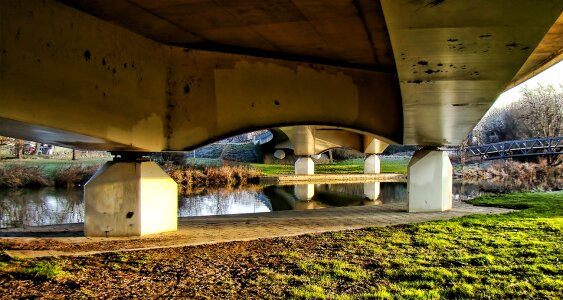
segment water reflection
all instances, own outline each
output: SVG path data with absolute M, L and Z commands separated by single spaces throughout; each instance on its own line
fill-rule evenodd
M 379 200 L 381 184 L 378 182 L 368 182 L 364 183 L 364 197 L 370 200 L 374 201 Z
M 179 196 L 179 217 L 268 212 L 272 211 L 316 209 L 329 207 L 352 206 L 379 205 L 387 203 L 407 202 L 406 183 L 376 182 L 350 184 L 308 184 L 292 186 L 267 186 L 262 189 L 244 190 L 216 190 L 203 195 Z M 83 222 L 84 212 L 83 193 L 81 189 L 66 189 L 44 188 L 36 189 L 0 190 L 0 228 L 34 226 Z M 454 184 L 453 190 L 455 199 L 474 197 L 481 193 L 480 184 L 462 184 L 458 182 Z
M 303 184 L 301 185 L 295 185 L 294 188 L 294 194 L 295 196 L 298 200 L 307 201 L 312 199 L 315 193 L 315 185 L 313 184 Z
M 0 190 L 0 228 L 13 227 L 40 226 L 44 225 L 74 223 L 83 222 L 84 216 L 84 207 L 82 190 L 78 189 L 65 189 L 43 188 L 41 189 L 28 189 L 6 190 Z
M 183 217 L 192 216 L 222 215 L 227 214 L 255 213 L 272 211 L 272 207 L 267 197 L 261 192 L 245 190 L 217 190 L 210 193 L 202 195 L 186 196 L 180 196 L 179 203 L 179 216 Z

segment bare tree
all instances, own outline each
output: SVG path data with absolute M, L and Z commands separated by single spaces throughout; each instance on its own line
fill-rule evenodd
M 532 88 L 526 87 L 521 90 L 522 96 L 515 111 L 521 124 L 521 129 L 527 137 L 532 138 L 537 137 L 541 138 L 556 137 L 563 135 L 563 85 L 557 89 L 551 85 L 544 86 L 540 84 L 536 87 Z M 560 155 L 552 155 L 547 157 L 547 161 L 548 165 L 555 166 L 563 163 L 563 157 Z
M 471 138 L 471 144 L 485 144 L 517 139 L 520 139 L 520 130 L 516 115 L 515 116 L 514 104 L 505 107 L 493 108 L 487 112 L 487 113 L 475 127 L 470 138 Z
M 532 88 L 526 87 L 521 90 L 522 97 L 519 103 L 519 109 L 517 109 L 518 119 L 523 122 L 525 132 L 526 130 L 529 137 L 555 137 L 560 136 L 563 132 L 563 85 L 557 91 L 554 86 L 550 85 L 544 86 L 540 84 L 536 87 Z

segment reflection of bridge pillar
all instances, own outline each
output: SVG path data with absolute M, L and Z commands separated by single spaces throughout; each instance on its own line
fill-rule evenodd
M 376 200 L 379 198 L 380 192 L 380 182 L 365 182 L 364 185 L 364 195 L 367 199 L 372 200 Z
M 136 236 L 177 230 L 177 212 L 178 208 L 177 185 L 156 163 L 145 161 L 135 162 L 108 162 L 88 181 L 84 188 L 85 201 L 86 203 L 84 229 L 86 236 Z
M 452 166 L 446 152 L 433 150 L 420 150 L 415 152 L 408 166 L 408 179 L 407 183 L 408 191 L 408 212 L 443 211 L 448 210 L 452 208 Z
M 367 174 L 376 174 L 380 173 L 380 160 L 377 154 L 368 154 L 364 162 L 364 173 Z
M 295 185 L 294 188 L 294 193 L 297 199 L 300 200 L 305 201 L 310 200 L 313 198 L 315 190 L 314 188 L 314 184 L 304 184 L 300 185 Z
M 309 157 L 299 157 L 296 161 L 294 167 L 296 176 L 297 175 L 310 175 L 314 174 L 314 164 L 313 160 Z

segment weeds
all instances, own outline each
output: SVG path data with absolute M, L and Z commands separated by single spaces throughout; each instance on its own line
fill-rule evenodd
M 11 165 L 4 167 L 0 167 L 0 188 L 9 188 L 32 187 L 41 187 L 49 185 L 49 181 L 45 178 L 45 173 L 42 167 L 36 166 Z
M 100 167 L 96 165 L 81 165 L 77 166 L 70 166 L 56 170 L 53 174 L 54 185 L 58 187 L 64 187 L 68 188 L 76 186 L 83 186 L 93 175 L 97 170 Z
M 18 275 L 22 277 L 37 280 L 51 280 L 57 278 L 65 277 L 69 275 L 69 273 L 63 270 L 60 265 L 54 262 L 44 261 L 34 261 L 36 262 L 31 262 L 29 266 L 23 267 L 17 271 L 15 275 Z
M 493 163 L 486 168 L 471 168 L 464 170 L 463 179 L 466 180 L 479 181 L 482 188 L 485 192 L 502 193 L 520 191 L 532 191 L 536 190 L 543 191 L 558 190 L 563 189 L 563 165 L 555 166 L 550 166 L 544 158 L 538 163 L 523 163 L 511 160 Z
M 194 167 L 170 167 L 165 168 L 167 172 L 172 178 L 179 185 L 180 193 L 189 193 L 198 188 L 213 188 L 226 187 L 228 188 L 244 186 L 253 183 L 258 183 L 258 177 L 263 173 L 255 168 L 240 165 L 234 166 L 227 166 L 198 168 Z

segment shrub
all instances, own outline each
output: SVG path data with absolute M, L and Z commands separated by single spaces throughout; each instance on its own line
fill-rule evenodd
M 218 167 L 180 167 L 170 165 L 165 166 L 165 170 L 178 185 L 179 185 L 180 193 L 192 193 L 194 189 L 205 188 L 234 187 L 238 187 L 253 183 L 257 183 L 258 177 L 262 175 L 262 172 L 251 167 L 241 165 L 229 166 L 231 165 L 226 165 Z
M 39 187 L 48 186 L 49 184 L 48 180 L 45 177 L 43 167 L 33 166 L 12 165 L 5 167 L 0 167 L 0 188 Z
M 533 163 L 527 162 L 523 163 L 511 160 L 495 162 L 484 168 L 472 168 L 464 170 L 463 175 L 463 180 L 476 181 L 482 181 L 481 185 L 484 190 L 490 192 L 530 191 L 533 190 L 558 190 L 563 189 L 563 166 L 550 166 L 546 160 L 542 160 L 538 163 Z
M 100 166 L 94 165 L 89 165 L 85 166 L 81 165 L 79 166 L 71 166 L 64 168 L 59 169 L 54 172 L 53 177 L 54 182 L 55 186 L 60 187 L 66 187 L 68 188 L 76 186 L 82 186 L 92 177 L 99 167 Z

